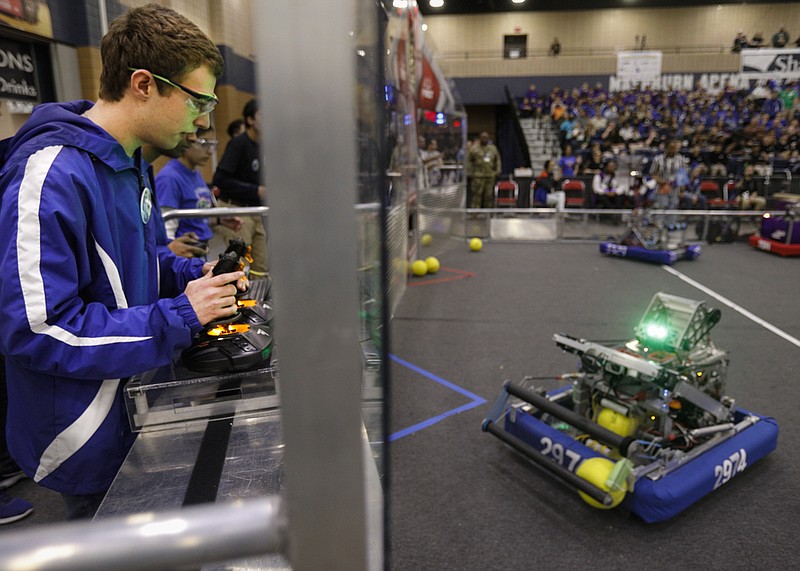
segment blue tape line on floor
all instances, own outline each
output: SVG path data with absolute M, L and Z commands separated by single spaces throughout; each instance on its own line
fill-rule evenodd
M 390 353 L 389 358 L 407 368 L 456 392 L 470 399 L 471 402 L 438 415 L 430 418 L 405 429 L 396 432 L 390 435 L 388 440 L 391 442 L 408 435 L 433 425 L 448 417 L 461 413 L 486 403 L 485 399 L 453 383 L 420 368 Z

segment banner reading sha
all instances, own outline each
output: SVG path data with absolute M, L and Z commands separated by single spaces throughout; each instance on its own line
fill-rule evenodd
M 800 49 L 744 49 L 741 53 L 740 74 L 747 79 L 752 80 L 787 79 L 800 78 Z

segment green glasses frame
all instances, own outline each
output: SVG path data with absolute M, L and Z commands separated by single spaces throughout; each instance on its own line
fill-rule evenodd
M 152 76 L 158 80 L 168 84 L 181 90 L 191 97 L 185 100 L 192 111 L 198 115 L 204 115 L 210 113 L 216 107 L 219 102 L 218 98 L 213 94 L 209 94 L 195 91 L 189 88 L 148 70 L 144 70 L 149 72 Z M 143 68 L 128 67 L 128 71 L 136 71 Z

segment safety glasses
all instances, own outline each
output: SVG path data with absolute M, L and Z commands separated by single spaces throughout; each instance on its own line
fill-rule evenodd
M 200 145 L 204 150 L 210 151 L 216 148 L 218 143 L 217 139 L 207 139 L 201 138 L 193 141 L 192 140 L 192 144 Z
M 185 100 L 187 105 L 192 112 L 198 115 L 204 115 L 210 113 L 215 108 L 219 101 L 215 95 L 195 91 L 178 83 L 172 81 L 164 77 L 145 69 L 156 79 L 179 89 L 191 97 Z M 128 71 L 137 71 L 138 68 L 128 67 Z

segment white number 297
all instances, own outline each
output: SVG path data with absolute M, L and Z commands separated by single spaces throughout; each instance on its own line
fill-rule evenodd
M 541 453 L 543 455 L 552 457 L 557 463 L 565 467 L 570 471 L 573 471 L 577 464 L 581 460 L 581 456 L 576 452 L 572 450 L 566 449 L 558 442 L 554 442 L 548 437 L 543 437 L 539 440 L 542 446 Z

